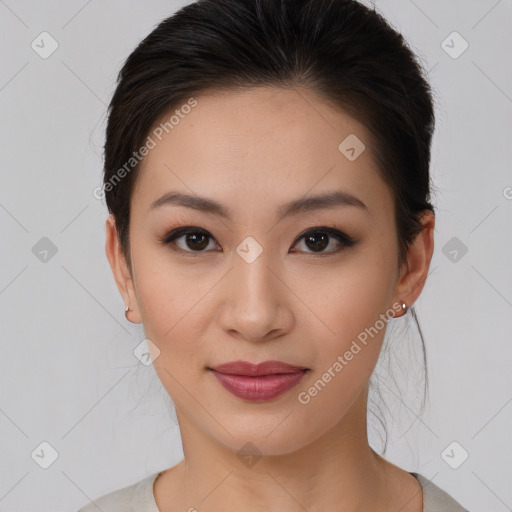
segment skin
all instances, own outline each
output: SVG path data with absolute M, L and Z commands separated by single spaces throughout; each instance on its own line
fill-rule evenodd
M 322 511 L 343 510 L 347 512 L 367 510 L 414 512 L 422 511 L 422 488 L 412 475 L 384 460 L 369 447 L 366 428 L 368 384 L 382 345 L 385 327 L 307 404 L 299 403 L 297 394 L 310 388 L 350 347 L 353 340 L 398 301 L 411 306 L 423 288 L 433 251 L 434 216 L 427 212 L 422 219 L 423 228 L 408 251 L 407 264 L 399 265 L 392 192 L 380 176 L 372 157 L 370 132 L 360 123 L 309 90 L 259 87 L 238 92 L 211 92 L 196 96 L 198 105 L 153 148 L 143 162 L 131 202 L 130 239 L 131 273 L 119 245 L 113 216 L 106 221 L 106 251 L 117 284 L 132 322 L 143 322 L 145 334 L 161 352 L 152 349 L 155 370 L 175 404 L 182 437 L 185 460 L 159 475 L 154 486 L 155 501 L 162 512 L 181 510 Z M 250 361 L 278 360 L 310 369 L 298 385 L 277 398 L 261 404 L 234 397 L 221 386 L 206 367 L 238 359 Z M 367 208 L 342 204 L 278 219 L 278 207 L 288 201 L 340 189 L 360 199 Z M 170 203 L 150 211 L 150 204 L 170 190 L 214 199 L 230 210 L 231 219 Z M 320 255 L 300 236 L 306 229 L 330 226 L 352 237 L 357 243 L 334 254 L 340 243 L 332 236 Z M 177 253 L 159 241 L 173 229 L 184 225 L 203 229 L 211 235 L 201 253 L 182 236 L 173 245 L 189 253 Z M 337 147 L 350 134 L 356 134 L 367 148 L 355 161 L 349 161 Z M 248 235 L 254 238 L 264 251 L 250 264 L 235 251 Z M 249 440 L 263 456 L 249 467 L 236 454 Z

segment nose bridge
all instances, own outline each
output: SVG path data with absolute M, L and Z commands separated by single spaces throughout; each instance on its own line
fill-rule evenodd
M 276 288 L 275 283 L 276 278 L 273 272 L 269 268 L 270 252 L 257 248 L 249 242 L 244 242 L 238 248 L 234 260 L 234 267 L 232 275 L 237 293 L 237 302 L 241 303 L 248 303 L 255 307 L 259 308 L 275 299 Z
M 229 275 L 230 282 L 229 291 L 230 296 L 225 305 L 225 309 L 222 316 L 224 329 L 237 332 L 244 338 L 256 340 L 261 339 L 270 331 L 283 329 L 284 325 L 282 285 L 269 267 L 270 263 L 270 253 L 256 246 L 253 241 L 249 240 L 241 243 L 237 248 L 233 261 L 233 268 Z

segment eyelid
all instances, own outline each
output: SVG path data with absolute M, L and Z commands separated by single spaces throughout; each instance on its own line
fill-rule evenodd
M 323 233 L 336 239 L 341 245 L 336 249 L 325 252 L 316 252 L 301 251 L 298 253 L 318 257 L 325 257 L 337 254 L 347 248 L 354 246 L 357 242 L 352 237 L 336 228 L 328 226 L 314 226 L 304 230 L 301 234 L 297 236 L 292 245 L 292 248 L 307 235 L 310 233 Z M 210 253 L 212 250 L 195 251 L 182 249 L 178 247 L 174 247 L 172 244 L 176 239 L 188 233 L 201 233 L 208 237 L 218 245 L 220 245 L 217 240 L 208 230 L 195 226 L 188 225 L 184 226 L 171 228 L 167 233 L 159 242 L 166 246 L 176 253 L 182 254 L 189 256 L 195 257 Z
M 172 245 L 175 240 L 188 233 L 199 233 L 207 236 L 217 244 L 219 243 L 214 236 L 208 231 L 197 226 L 187 225 L 189 226 L 184 226 L 172 228 L 165 234 L 163 238 L 159 239 L 159 242 L 163 245 L 169 248 L 174 252 L 188 256 L 197 257 L 212 251 L 194 251 L 181 249 Z
M 216 240 L 208 231 L 202 228 L 195 226 L 183 226 L 181 227 L 171 228 L 162 239 L 162 243 L 169 243 L 179 237 L 183 235 L 191 232 L 204 234 Z
M 293 244 L 294 245 L 309 233 L 321 232 L 329 235 L 341 240 L 344 244 L 351 246 L 355 244 L 355 240 L 351 237 L 339 229 L 327 226 L 314 226 L 303 231 L 296 239 Z
M 311 257 L 325 257 L 334 256 L 353 246 L 357 243 L 352 237 L 336 228 L 325 226 L 316 226 L 307 229 L 300 234 L 292 244 L 292 248 L 304 238 L 309 233 L 322 233 L 326 234 L 330 237 L 336 239 L 340 245 L 336 248 L 332 250 L 319 252 L 309 251 L 303 251 L 299 253 Z

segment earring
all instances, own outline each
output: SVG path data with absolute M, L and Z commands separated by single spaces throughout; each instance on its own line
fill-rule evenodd
M 407 313 L 408 307 L 406 303 L 402 301 L 401 304 L 402 311 L 404 315 Z
M 126 306 L 125 309 L 125 318 L 129 321 L 131 322 L 128 317 L 127 314 L 129 310 L 130 312 L 130 310 L 129 306 Z

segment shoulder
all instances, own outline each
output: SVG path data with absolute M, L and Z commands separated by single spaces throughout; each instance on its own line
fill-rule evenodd
M 154 498 L 153 489 L 153 484 L 159 473 L 157 472 L 135 483 L 101 496 L 76 512 L 96 512 L 100 510 L 103 512 L 159 512 Z
M 443 490 L 421 475 L 413 472 L 410 473 L 417 478 L 423 489 L 423 512 L 469 512 L 464 508 Z

